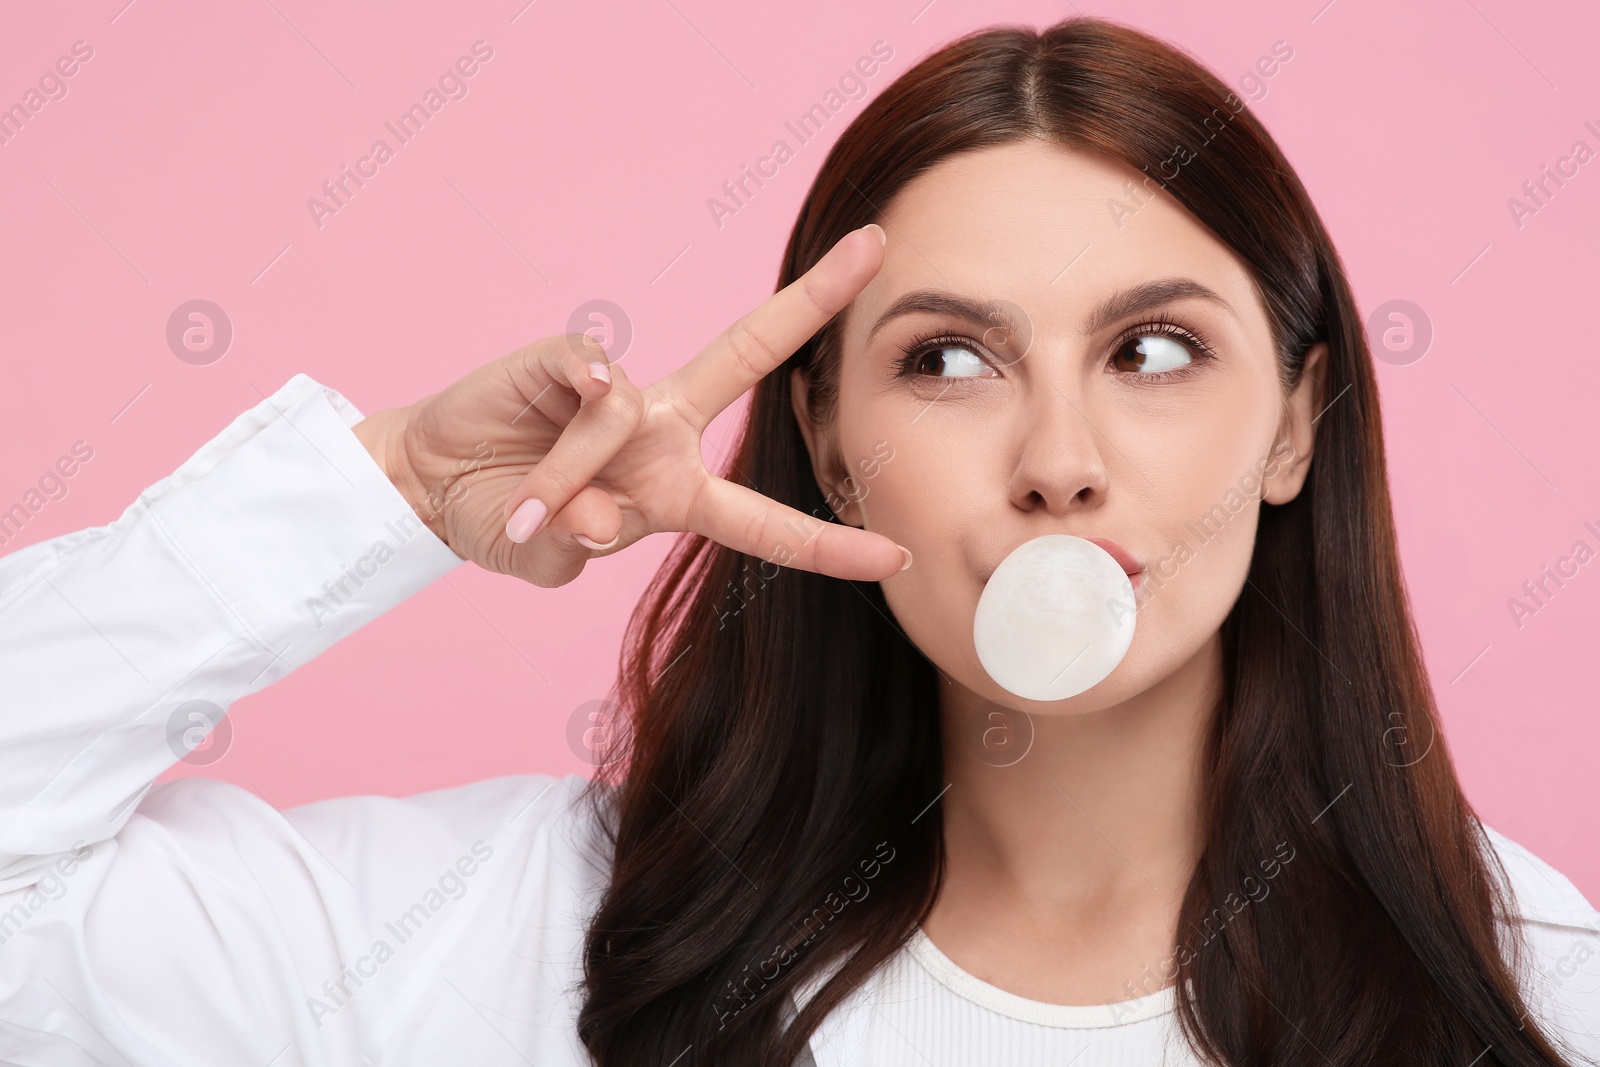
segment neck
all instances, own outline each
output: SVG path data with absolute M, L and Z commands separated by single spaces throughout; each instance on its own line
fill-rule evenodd
M 984 698 L 952 684 L 940 700 L 947 790 L 941 800 L 947 859 L 945 886 L 930 921 L 943 914 L 946 928 L 961 914 L 960 925 L 974 935 L 986 922 L 1005 923 L 1022 914 L 1042 932 L 1087 924 L 1150 926 L 1155 913 L 1170 931 L 1204 842 L 1202 750 L 1221 685 L 1221 637 L 1215 634 L 1191 659 L 1163 681 L 1124 701 L 1092 711 L 993 718 Z M 980 742 L 987 728 L 991 744 Z

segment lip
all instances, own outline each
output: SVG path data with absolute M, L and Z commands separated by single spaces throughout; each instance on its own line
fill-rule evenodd
M 1131 584 L 1136 590 L 1141 583 L 1143 568 L 1134 556 L 1115 542 L 1102 537 L 1082 537 L 1082 539 L 1097 545 L 1115 560 L 1129 578 Z M 983 577 L 986 584 L 993 572 L 993 568 Z
M 1116 543 L 1108 539 L 1096 537 L 1084 537 L 1083 539 L 1095 544 L 1107 552 L 1121 567 L 1131 580 L 1136 580 L 1142 573 L 1142 565 L 1137 562 L 1132 555 Z

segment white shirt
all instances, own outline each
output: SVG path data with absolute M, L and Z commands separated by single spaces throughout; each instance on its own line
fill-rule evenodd
M 906 949 L 888 961 L 880 973 L 863 1062 L 878 1067 L 934 1067 L 986 1063 L 1091 1067 L 1097 1064 L 1154 1066 L 1163 1063 L 1195 1063 L 1174 1026 L 1174 989 L 1170 986 L 1134 999 L 1107 1005 L 1073 1006 L 1044 1003 L 1017 996 L 981 980 L 950 960 L 918 929 Z
M 339 394 L 299 374 L 142 494 L 117 520 L 0 557 L 0 1063 L 33 1067 L 90 1064 L 322 1067 L 326 1065 L 574 1065 L 588 1063 L 574 1030 L 584 920 L 606 878 L 606 861 L 577 776 L 514 775 L 406 798 L 345 797 L 278 811 L 245 787 L 196 777 L 151 786 L 189 747 L 205 713 L 270 685 L 463 562 L 418 520 L 349 429 L 362 415 Z M 965 974 L 920 935 L 830 1015 L 810 1043 L 816 1065 L 1010 1063 L 1148 1064 L 1171 1027 L 1171 989 L 1116 1006 L 1070 1007 L 1029 1002 Z M 1600 1055 L 1600 915 L 1560 873 L 1494 831 L 1489 833 L 1512 876 L 1542 1019 L 1591 1055 Z M 1181 1043 L 1170 1063 L 1192 1063 Z

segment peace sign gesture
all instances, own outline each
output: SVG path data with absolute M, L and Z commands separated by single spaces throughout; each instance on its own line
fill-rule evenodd
M 741 318 L 679 369 L 641 390 L 585 335 L 562 335 L 535 342 L 477 369 L 443 391 L 408 407 L 379 412 L 354 427 L 357 435 L 427 524 L 458 556 L 548 588 L 568 583 L 596 556 L 618 551 L 654 532 L 689 531 L 774 563 L 853 580 L 882 580 L 909 564 L 909 554 L 884 535 L 823 521 L 710 473 L 702 462 L 700 438 L 712 419 L 783 362 L 862 290 L 882 265 L 885 236 L 872 224 L 843 237 L 812 269 Z

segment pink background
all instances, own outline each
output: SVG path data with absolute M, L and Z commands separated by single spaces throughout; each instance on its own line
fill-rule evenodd
M 706 0 L 644 0 L 625 6 L 511 0 L 426 4 L 110 0 L 0 12 L 0 105 L 10 105 L 80 39 L 95 54 L 0 152 L 5 252 L 0 258 L 0 511 L 10 507 L 79 439 L 95 454 L 4 550 L 109 520 L 235 416 L 301 370 L 340 390 L 365 412 L 409 402 L 528 340 L 564 331 L 575 307 L 600 297 L 625 308 L 635 334 L 625 365 L 641 383 L 666 373 L 769 292 L 792 216 L 827 147 L 863 104 L 853 100 L 736 214 L 716 226 L 706 204 L 881 39 L 895 54 L 867 84 L 872 94 L 951 36 L 1000 21 L 1043 25 L 1075 10 L 1072 4 L 955 0 L 754 5 Z M 1393 298 L 1416 302 L 1433 322 L 1433 346 L 1417 363 L 1379 366 L 1403 556 L 1418 623 L 1466 794 L 1489 822 L 1569 874 L 1592 901 L 1600 901 L 1600 727 L 1595 722 L 1600 560 L 1589 563 L 1519 630 L 1506 602 L 1600 524 L 1594 405 L 1600 374 L 1591 322 L 1600 216 L 1600 160 L 1590 162 L 1519 229 L 1506 201 L 1600 125 L 1600 11 L 1590 4 L 1349 0 L 1085 3 L 1082 9 L 1141 27 L 1188 49 L 1233 86 L 1280 39 L 1294 49 L 1254 106 L 1303 177 L 1343 254 L 1364 313 Z M 566 743 L 568 718 L 611 683 L 625 617 L 669 546 L 657 536 L 552 591 L 463 568 L 272 688 L 233 707 L 233 746 L 204 772 L 251 786 L 280 808 L 341 793 L 411 793 L 506 773 L 588 771 Z M 305 202 L 362 155 L 396 118 L 481 38 L 495 51 L 453 99 L 320 229 Z M 224 359 L 202 367 L 179 361 L 164 339 L 168 315 L 195 297 L 219 303 L 236 330 Z

